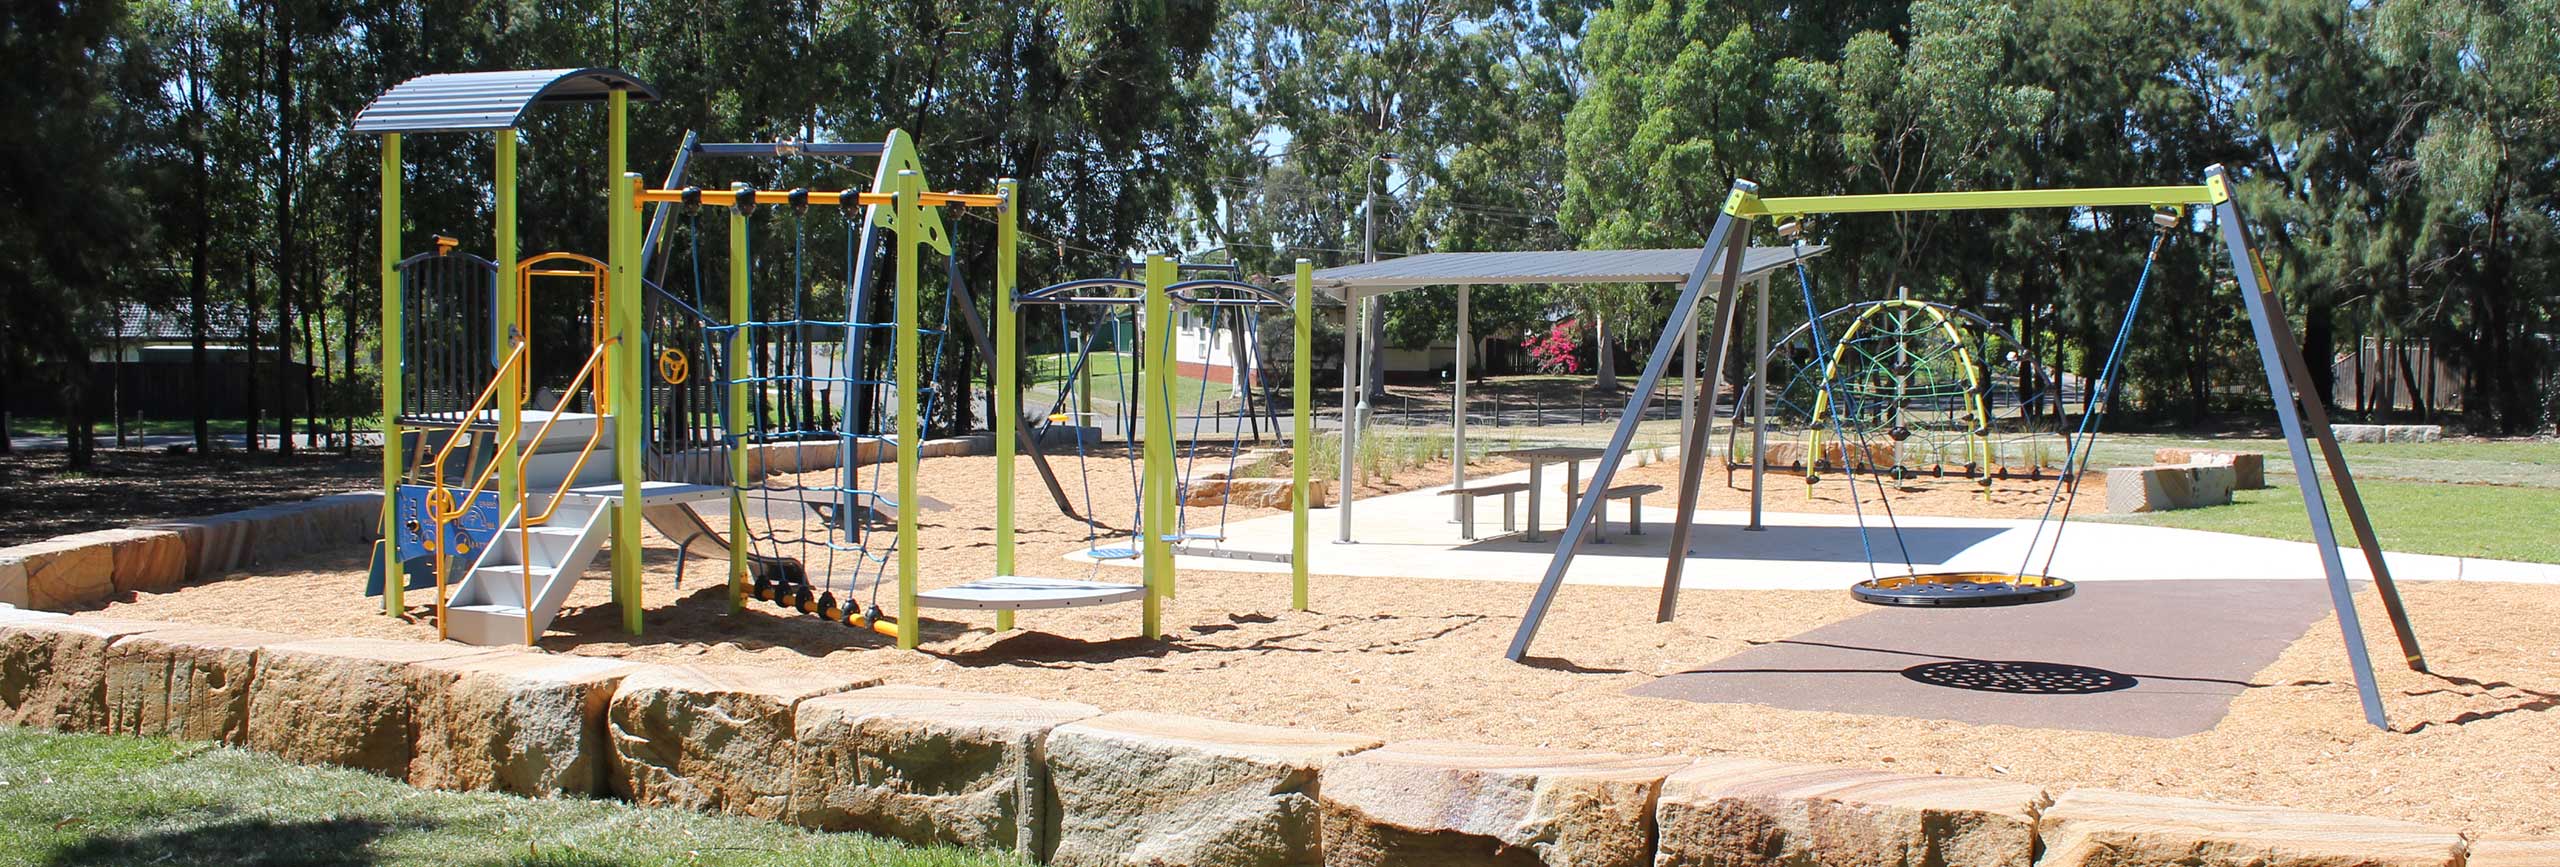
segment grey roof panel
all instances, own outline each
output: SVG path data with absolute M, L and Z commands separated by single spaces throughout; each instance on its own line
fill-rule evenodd
M 1318 270 L 1313 281 L 1328 294 L 1339 298 L 1347 289 L 1366 296 L 1425 286 L 1563 283 L 1677 283 L 1685 281 L 1700 260 L 1702 248 L 1677 249 L 1432 253 Z M 1750 247 L 1744 252 L 1744 277 L 1751 277 L 1787 266 L 1796 253 L 1789 247 Z M 1828 247 L 1809 244 L 1804 253 L 1808 258 L 1825 252 Z
M 602 100 L 614 89 L 626 90 L 636 101 L 656 99 L 655 88 L 626 73 L 606 67 L 432 74 L 411 79 L 378 96 L 357 115 L 352 130 L 369 134 L 498 130 L 516 127 L 529 107 L 540 103 Z

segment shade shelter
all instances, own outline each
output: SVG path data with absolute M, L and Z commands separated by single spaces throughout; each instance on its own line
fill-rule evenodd
M 1663 249 L 1431 253 L 1319 270 L 1312 275 L 1315 289 L 1346 304 L 1343 391 L 1345 398 L 1338 541 L 1351 543 L 1355 492 L 1349 484 L 1366 415 L 1365 396 L 1369 384 L 1359 381 L 1375 348 L 1364 344 L 1361 318 L 1365 300 L 1399 291 L 1430 286 L 1454 286 L 1458 290 L 1451 429 L 1454 455 L 1466 455 L 1466 386 L 1472 336 L 1469 307 L 1469 288 L 1479 285 L 1633 283 L 1678 285 L 1690 279 L 1702 263 L 1712 262 L 1718 268 L 1710 277 L 1723 279 L 1724 258 L 1707 256 L 1702 248 Z M 1788 247 L 1751 247 L 1744 252 L 1736 279 L 1752 284 L 1765 298 L 1768 275 L 1802 258 L 1818 255 L 1828 248 L 1815 246 L 1799 250 Z M 1683 425 L 1695 418 L 1696 322 L 1692 316 L 1683 345 L 1688 363 L 1684 366 Z M 1453 462 L 1452 484 L 1464 485 L 1464 459 Z

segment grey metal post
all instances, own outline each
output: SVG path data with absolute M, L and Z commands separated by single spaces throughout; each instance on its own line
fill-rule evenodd
M 1767 429 L 1767 404 L 1766 400 L 1769 312 L 1768 294 L 1770 277 L 1764 274 L 1755 281 L 1756 332 L 1751 389 L 1753 398 L 1752 475 L 1751 502 L 1746 530 L 1755 531 L 1763 530 L 1763 499 L 1766 465 L 1765 444 Z
M 1457 335 L 1453 368 L 1453 429 L 1452 487 L 1463 488 L 1466 480 L 1467 446 L 1467 382 L 1469 370 L 1470 328 L 1470 286 L 1461 283 L 1457 296 Z M 1464 515 L 1469 497 L 1463 495 L 1451 498 L 1459 517 Z
M 2329 511 L 2305 436 L 2297 394 L 2280 350 L 2273 320 L 2283 314 L 2272 306 L 2242 214 L 2227 193 L 2229 177 L 2220 165 L 2207 169 L 2207 184 L 2217 190 L 2216 217 L 2251 322 L 2259 355 L 2294 469 L 2366 719 L 2377 728 L 2389 728 L 2331 522 Z
M 1365 403 L 1360 377 L 1360 304 L 1356 288 L 1345 286 L 1344 297 L 1342 430 L 1340 435 L 1339 515 L 1338 543 L 1352 543 L 1353 505 L 1355 497 L 1354 475 L 1357 446 L 1358 408 Z
M 1680 442 L 1688 443 L 1695 418 L 1697 382 L 1697 318 L 1693 310 L 1692 316 L 1683 326 L 1683 367 L 1680 415 Z
M 1559 533 L 1555 553 L 1505 654 L 1514 662 L 1523 660 L 1571 564 L 1582 535 L 1589 526 L 1599 497 L 1582 497 L 1574 506 L 1571 516 Z M 1635 434 L 1646 402 L 1651 398 L 1680 338 L 1679 331 L 1668 328 L 1659 336 L 1646 365 L 1592 477 L 1590 489 L 1604 490 L 1609 486 Z M 1740 220 L 1729 209 L 1720 214 L 1702 246 L 1699 259 L 1669 311 L 1668 323 L 1684 323 L 1694 310 L 1718 258 L 1723 256 Z M 1736 180 L 1731 189 L 1736 196 L 1748 196 L 1757 190 L 1752 182 Z
M 1662 588 L 1657 611 L 1657 622 L 1670 622 L 1676 614 L 1678 591 L 1688 557 L 1688 546 L 1713 425 L 1711 417 L 1693 427 L 1683 447 L 1676 520 L 1671 528 Z M 1717 370 L 1722 368 L 1722 353 L 1729 342 L 1736 312 L 1735 297 L 1748 232 L 1736 232 L 1731 240 L 1719 289 L 1711 342 L 1717 352 Z M 1707 406 L 1710 414 L 1721 386 L 1721 376 L 1709 375 Z

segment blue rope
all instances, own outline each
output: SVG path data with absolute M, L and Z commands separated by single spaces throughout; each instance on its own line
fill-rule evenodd
M 1858 529 L 1863 559 L 1869 569 L 1871 580 L 1878 578 L 1872 546 L 1855 482 L 1856 471 L 1851 461 L 1845 424 L 1841 421 L 1842 413 L 1835 408 L 1833 417 L 1843 459 L 1842 467 Z M 1804 265 L 1804 243 L 1799 239 L 1795 244 L 1792 264 L 1799 281 L 1800 292 L 1808 317 L 1809 335 L 1815 350 L 1814 364 L 1824 364 L 1830 355 L 1820 327 L 1820 312 L 1813 298 L 1809 274 Z M 1835 407 L 1840 403 L 1831 376 L 1820 377 L 1819 385 Z M 1820 463 L 1820 454 L 1807 455 L 1808 472 Z
M 2047 552 L 2043 569 L 2050 571 L 2053 557 L 2058 553 L 2062 532 L 2066 529 L 2071 503 L 2075 502 L 2079 484 L 2067 482 L 2083 473 L 2094 450 L 2090 441 L 2106 410 L 2111 410 L 2114 400 L 2108 395 L 2104 410 L 2099 409 L 2101 396 L 2111 394 L 2131 333 L 2159 252 L 2169 233 L 2164 230 L 2155 233 L 2137 278 L 2137 282 L 2110 350 L 2103 363 L 2099 377 L 2084 396 L 2084 407 L 2080 424 L 2066 451 L 2064 473 L 2059 477 L 2033 532 L 2019 571 L 2023 575 L 2041 539 L 2045 523 L 2051 518 L 2057 499 L 2064 502 L 2063 516 L 2056 527 L 2053 543 Z M 2070 494 L 2065 498 L 2063 492 L 2067 487 Z

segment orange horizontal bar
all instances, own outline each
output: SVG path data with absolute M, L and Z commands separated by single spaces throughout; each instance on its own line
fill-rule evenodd
M 998 206 L 1003 198 L 997 194 L 969 194 L 953 192 L 925 192 L 918 197 L 921 205 L 990 208 Z M 807 203 L 813 205 L 843 206 L 848 195 L 854 199 L 853 205 L 894 205 L 894 194 L 863 192 L 824 192 L 812 190 L 805 195 Z M 683 203 L 684 190 L 644 189 L 637 194 L 637 203 Z M 701 204 L 716 206 L 733 206 L 737 195 L 729 190 L 704 188 L 700 192 Z M 753 193 L 754 203 L 761 205 L 787 205 L 792 202 L 788 191 L 758 190 Z

